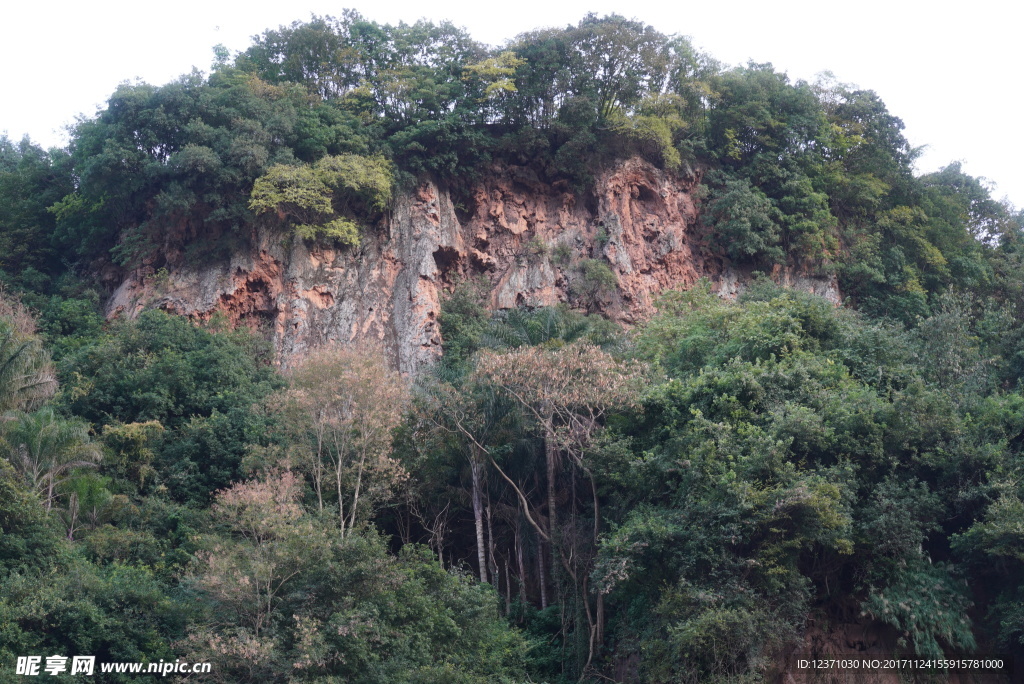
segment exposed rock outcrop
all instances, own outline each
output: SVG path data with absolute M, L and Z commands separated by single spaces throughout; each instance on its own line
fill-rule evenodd
M 425 182 L 410 192 L 400 193 L 386 222 L 367 230 L 360 248 L 341 250 L 308 243 L 265 227 L 255 229 L 250 250 L 213 265 L 174 267 L 166 277 L 155 277 L 150 266 L 131 272 L 108 301 L 107 316 L 136 315 L 146 307 L 156 307 L 203 320 L 220 311 L 233 324 L 269 329 L 282 364 L 318 345 L 371 339 L 385 347 L 402 372 L 412 372 L 441 354 L 438 318 L 443 293 L 464 277 L 483 276 L 490 286 L 490 307 L 545 306 L 562 302 L 599 312 L 623 324 L 633 324 L 653 312 L 654 299 L 662 290 L 691 287 L 700 277 L 709 277 L 724 296 L 735 296 L 749 277 L 703 247 L 695 198 L 696 178 L 680 180 L 643 161 L 633 158 L 600 175 L 591 194 L 581 195 L 539 180 L 528 168 L 499 167 L 475 187 L 466 206 L 455 206 L 449 193 L 435 183 Z M 780 270 L 772 276 L 785 284 L 817 292 L 839 303 L 835 281 Z

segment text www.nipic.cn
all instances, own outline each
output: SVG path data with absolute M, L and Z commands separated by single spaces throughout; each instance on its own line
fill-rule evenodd
M 77 674 L 89 676 L 93 675 L 96 669 L 96 656 L 76 656 L 70 657 L 53 655 L 51 656 L 18 656 L 16 664 L 16 674 L 25 676 L 54 675 L 66 673 L 73 675 Z M 99 672 L 107 673 L 157 674 L 163 676 L 178 674 L 207 673 L 211 671 L 211 663 L 191 663 L 179 661 L 167 662 L 161 660 L 157 662 L 144 663 L 140 662 L 119 662 L 99 663 Z

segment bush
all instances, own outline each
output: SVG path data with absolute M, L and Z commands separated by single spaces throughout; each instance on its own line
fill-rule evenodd
M 382 157 L 366 157 L 351 154 L 338 156 L 325 156 L 311 166 L 275 165 L 254 182 L 249 207 L 258 214 L 275 213 L 279 220 L 288 221 L 300 237 L 311 240 L 328 240 L 354 247 L 360 243 L 359 227 L 351 217 L 356 216 L 371 219 L 386 209 L 391 199 L 394 180 L 391 164 Z
M 780 242 L 781 231 L 777 221 L 781 217 L 767 196 L 745 179 L 729 177 L 722 172 L 709 174 L 705 182 L 709 188 L 702 220 L 709 232 L 707 238 L 710 244 L 723 251 L 736 263 L 782 263 L 786 258 Z
M 249 444 L 266 438 L 269 427 L 267 419 L 254 410 L 255 405 L 283 383 L 269 366 L 266 345 L 245 332 L 211 333 L 182 318 L 157 311 L 146 311 L 135 321 L 121 321 L 106 335 L 65 358 L 61 370 L 66 386 L 60 400 L 67 409 L 99 426 L 156 422 L 146 430 L 165 429 L 161 438 L 154 438 L 155 466 L 163 484 L 172 486 L 172 494 L 182 500 L 205 501 L 209 494 L 239 476 L 238 468 Z M 130 474 L 139 486 L 145 479 L 142 472 Z
M 577 299 L 589 309 L 595 308 L 606 297 L 615 290 L 618 284 L 618 280 L 614 272 L 603 260 L 595 259 L 586 259 L 578 263 L 578 276 L 571 281 L 569 289 L 571 295 Z

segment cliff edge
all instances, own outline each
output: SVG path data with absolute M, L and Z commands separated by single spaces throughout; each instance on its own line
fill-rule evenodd
M 107 317 L 134 316 L 146 308 L 158 308 L 204 321 L 220 311 L 231 323 L 270 331 L 280 364 L 324 344 L 370 341 L 383 345 L 400 370 L 411 374 L 440 355 L 442 342 L 438 324 L 442 296 L 463 278 L 481 277 L 487 284 L 491 309 L 549 306 L 562 302 L 602 314 L 627 326 L 653 313 L 656 296 L 666 289 L 685 289 L 706 276 L 723 296 L 736 296 L 749 275 L 704 247 L 696 197 L 699 177 L 677 178 L 640 159 L 629 159 L 598 175 L 592 191 L 579 195 L 560 183 L 543 183 L 528 167 L 497 167 L 456 203 L 446 189 L 428 180 L 397 196 L 391 214 L 377 226 L 366 229 L 360 247 L 341 249 L 310 243 L 265 226 L 254 227 L 250 249 L 218 262 L 175 267 L 159 272 L 145 265 L 127 274 L 106 305 Z M 772 275 L 779 283 L 818 293 L 838 304 L 841 299 L 835 281 L 779 268 Z

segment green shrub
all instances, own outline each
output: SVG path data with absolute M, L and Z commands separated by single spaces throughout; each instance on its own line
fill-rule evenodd
M 586 259 L 578 263 L 578 274 L 570 283 L 570 294 L 581 302 L 588 308 L 592 308 L 596 306 L 607 296 L 614 291 L 618 284 L 618 280 L 615 274 L 603 260 L 595 259 Z
M 574 250 L 570 245 L 564 242 L 558 242 L 551 250 L 551 259 L 553 263 L 562 266 L 567 266 L 572 260 Z
M 710 244 L 725 252 L 732 260 L 740 263 L 759 262 L 768 264 L 784 262 L 785 253 L 781 245 L 781 231 L 777 222 L 781 217 L 769 198 L 745 179 L 729 177 L 721 173 L 708 174 L 706 182 L 710 187 L 702 220 L 709 232 L 707 238 Z
M 324 157 L 311 166 L 275 165 L 254 182 L 249 207 L 258 214 L 274 213 L 278 218 L 291 224 L 296 234 L 305 239 L 334 241 L 344 245 L 355 247 L 360 243 L 359 226 L 350 216 L 372 218 L 386 209 L 392 197 L 393 175 L 391 164 L 382 157 L 367 157 L 352 154 Z

